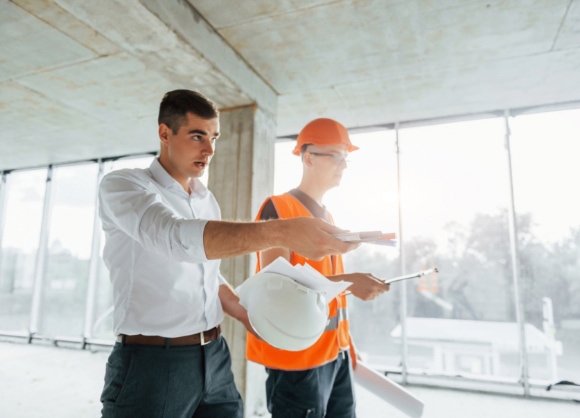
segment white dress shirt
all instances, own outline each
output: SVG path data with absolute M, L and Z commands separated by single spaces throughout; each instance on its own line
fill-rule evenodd
M 220 260 L 207 261 L 203 244 L 203 231 L 208 220 L 219 220 L 221 216 L 219 207 L 212 193 L 196 178 L 190 182 L 190 194 L 186 193 L 180 184 L 166 172 L 156 158 L 148 169 L 126 169 L 114 171 L 104 176 L 99 189 L 99 212 L 106 237 L 103 258 L 109 270 L 113 287 L 114 305 L 114 331 L 116 335 L 121 334 L 133 335 L 138 334 L 177 337 L 196 333 L 213 328 L 223 320 L 223 311 L 218 296 L 219 285 L 227 283 L 219 271 Z

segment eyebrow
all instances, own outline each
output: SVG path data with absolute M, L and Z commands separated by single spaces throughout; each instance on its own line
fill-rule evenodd
M 203 130 L 197 129 L 193 129 L 189 131 L 188 130 L 188 134 L 199 134 L 205 136 L 209 136 L 209 133 Z M 216 133 L 215 138 L 218 138 L 220 134 L 218 133 Z

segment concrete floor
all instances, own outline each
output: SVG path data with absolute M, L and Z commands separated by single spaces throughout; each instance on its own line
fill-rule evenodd
M 32 345 L 0 341 L 0 418 L 59 417 L 61 418 L 100 417 L 100 407 L 99 397 L 102 385 L 105 364 L 108 354 L 107 350 L 94 352 L 37 344 Z M 411 386 L 407 388 L 425 403 L 423 418 L 434 418 L 438 417 L 453 418 L 515 417 L 538 418 L 550 417 L 569 418 L 580 416 L 580 404 L 569 401 L 537 399 L 526 399 L 519 397 L 485 394 L 452 390 Z M 403 414 L 362 388 L 357 387 L 357 412 L 359 418 L 405 418 Z

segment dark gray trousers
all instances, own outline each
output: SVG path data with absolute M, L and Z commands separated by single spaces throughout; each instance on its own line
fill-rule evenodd
M 302 371 L 286 371 L 266 368 L 268 375 L 266 383 L 266 389 L 268 408 L 273 418 L 352 418 L 356 417 L 354 388 L 352 381 L 352 371 L 349 353 L 345 351 L 334 361 L 319 367 Z
M 241 397 L 234 384 L 229 350 L 226 341 L 221 337 L 205 346 L 197 345 L 165 348 L 155 346 L 115 344 L 107 362 L 104 387 L 101 397 L 103 418 L 137 417 L 142 418 L 206 418 L 243 418 L 243 407 Z

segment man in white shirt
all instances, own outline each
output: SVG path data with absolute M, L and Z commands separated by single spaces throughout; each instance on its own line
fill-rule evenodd
M 107 363 L 104 388 L 101 396 L 103 417 L 195 417 L 230 418 L 243 416 L 242 400 L 234 384 L 228 348 L 219 328 L 224 312 L 242 322 L 250 332 L 254 332 L 236 294 L 219 272 L 220 259 L 273 248 L 287 248 L 315 260 L 327 255 L 343 253 L 356 248 L 331 236 L 344 231 L 317 218 L 298 218 L 254 223 L 221 221 L 219 207 L 212 194 L 199 180 L 210 161 L 219 132 L 219 112 L 213 103 L 201 94 L 187 90 L 175 90 L 164 95 L 159 112 L 160 153 L 148 169 L 128 169 L 111 172 L 103 178 L 99 189 L 100 215 L 106 236 L 106 243 L 103 257 L 110 272 L 114 296 L 114 331 L 118 338 Z

